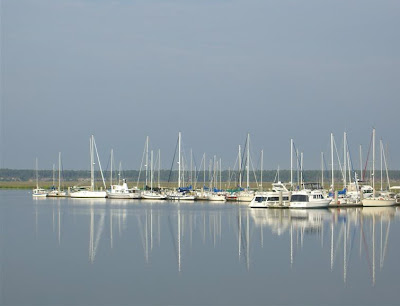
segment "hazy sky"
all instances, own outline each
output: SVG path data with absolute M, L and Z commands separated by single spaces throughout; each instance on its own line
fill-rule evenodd
M 36 156 L 41 169 L 50 169 L 62 151 L 64 169 L 89 169 L 89 136 L 94 133 L 103 165 L 108 163 L 110 148 L 114 149 L 116 161 L 122 161 L 124 169 L 139 169 L 146 134 L 150 137 L 151 147 L 155 150 L 161 149 L 162 168 L 170 168 L 178 134 L 181 130 L 186 153 L 192 148 L 198 164 L 203 154 L 221 157 L 224 168 L 233 167 L 239 144 L 244 144 L 247 133 L 251 135 L 251 147 L 254 163 L 259 161 L 260 150 L 264 148 L 264 169 L 290 168 L 290 138 L 294 139 L 297 148 L 304 153 L 304 169 L 320 169 L 320 152 L 325 152 L 328 164 L 330 149 L 330 133 L 334 132 L 339 151 L 342 146 L 343 131 L 347 132 L 353 161 L 358 167 L 359 145 L 363 144 L 364 158 L 367 154 L 373 125 L 377 130 L 377 139 L 382 138 L 388 148 L 389 168 L 400 170 L 400 1 L 298 1 L 162 0 L 156 1 L 100 0 L 1 0 L 1 168 L 33 168 Z

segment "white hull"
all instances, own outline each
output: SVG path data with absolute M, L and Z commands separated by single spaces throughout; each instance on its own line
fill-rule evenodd
M 273 192 L 268 192 L 260 193 L 256 194 L 252 200 L 249 205 L 249 207 L 254 208 L 288 208 L 290 204 L 290 193 L 285 191 L 286 192 L 281 192 L 271 191 Z M 281 195 L 282 197 L 283 198 L 279 199 Z
M 48 192 L 44 189 L 40 188 L 35 188 L 37 189 L 33 189 L 32 196 L 35 197 L 46 197 Z
M 166 196 L 161 194 L 156 193 L 152 193 L 148 192 L 150 193 L 142 193 L 141 197 L 142 199 L 157 200 L 162 200 L 166 199 Z
M 183 201 L 191 200 L 195 200 L 195 196 L 188 195 L 176 194 L 171 194 L 167 196 L 168 201 L 169 200 L 178 201 L 184 200 Z
M 266 201 L 258 202 L 253 200 L 249 205 L 250 208 L 289 208 L 290 204 L 290 202 L 288 201 L 282 201 L 282 203 L 281 203 L 278 201 Z
M 56 190 L 57 191 L 52 191 L 47 194 L 48 197 L 66 197 L 67 195 L 68 194 L 64 191 L 60 191 L 60 192 Z
M 254 196 L 255 195 L 241 195 L 237 196 L 237 201 L 240 202 L 251 202 L 253 200 Z
M 77 191 L 79 192 L 74 192 L 70 194 L 70 197 L 73 198 L 106 198 L 107 194 L 105 191 Z
M 394 199 L 376 198 L 370 198 L 368 199 L 363 199 L 362 202 L 363 206 L 370 207 L 379 207 L 392 206 L 396 204 L 396 200 Z
M 108 193 L 107 196 L 108 198 L 113 199 L 140 199 L 141 197 L 139 193 Z
M 323 208 L 328 207 L 328 206 L 331 201 L 331 199 L 323 199 L 321 200 L 305 202 L 290 202 L 290 208 Z
M 225 202 L 226 200 L 224 195 L 218 194 L 212 194 L 208 196 L 207 199 L 209 201 L 221 201 Z

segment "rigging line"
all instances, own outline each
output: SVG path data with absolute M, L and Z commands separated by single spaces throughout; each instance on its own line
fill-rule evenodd
M 179 141 L 179 137 L 178 137 L 176 145 L 174 154 L 172 162 L 171 167 L 169 174 L 168 180 L 167 182 L 169 183 L 171 178 L 173 167 L 176 155 L 176 154 L 178 147 Z
M 354 179 L 354 181 L 357 185 L 356 178 L 356 171 L 354 169 L 354 165 L 353 163 L 350 149 L 348 145 L 349 141 L 348 140 L 348 135 L 347 137 L 346 149 L 347 151 L 349 156 L 351 168 L 351 172 L 352 172 Z
M 342 175 L 342 181 L 344 177 L 344 174 L 340 159 L 336 143 L 335 139 L 333 139 L 333 141 L 335 149 L 337 156 L 339 166 L 340 172 Z
M 297 164 L 297 168 L 300 170 L 301 176 L 303 180 L 304 183 L 305 180 L 305 175 L 304 175 L 302 166 L 300 162 L 299 157 L 296 146 L 295 145 L 295 144 L 293 140 L 293 145 L 296 157 Z M 301 182 L 300 182 L 301 184 L 303 183 Z
M 254 178 L 256 183 L 256 186 L 258 186 L 258 182 L 254 167 L 253 163 L 252 158 L 249 158 L 250 160 L 251 167 L 253 171 Z
M 363 176 L 362 180 L 365 181 L 365 175 L 368 163 L 370 153 L 372 145 L 373 139 L 373 135 L 372 133 L 371 138 L 369 148 L 367 155 L 367 156 L 364 168 Z
M 144 160 L 146 149 L 147 137 L 146 139 L 143 152 L 142 154 L 142 158 L 140 168 L 138 175 L 137 184 L 138 187 L 139 185 L 139 183 L 142 170 Z

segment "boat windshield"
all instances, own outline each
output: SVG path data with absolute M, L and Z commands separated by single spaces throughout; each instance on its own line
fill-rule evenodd
M 292 195 L 291 200 L 293 202 L 308 202 L 308 196 L 306 195 L 299 194 L 297 195 Z

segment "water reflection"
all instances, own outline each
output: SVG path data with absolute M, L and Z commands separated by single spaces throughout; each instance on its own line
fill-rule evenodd
M 89 262 L 94 265 L 98 253 L 107 249 L 113 249 L 127 243 L 132 243 L 134 250 L 140 249 L 143 255 L 143 262 L 148 266 L 152 265 L 152 254 L 156 252 L 174 258 L 176 270 L 181 273 L 188 267 L 197 264 L 191 259 L 199 249 L 208 250 L 216 254 L 222 250 L 237 250 L 227 254 L 235 257 L 238 264 L 243 264 L 248 272 L 263 263 L 260 259 L 267 238 L 270 247 L 280 247 L 282 261 L 292 268 L 298 260 L 305 256 L 307 249 L 321 256 L 326 265 L 327 271 L 341 270 L 344 283 L 348 282 L 349 272 L 354 272 L 348 268 L 357 261 L 356 252 L 368 270 L 372 285 L 376 286 L 377 274 L 383 269 L 389 248 L 391 223 L 399 219 L 399 207 L 374 208 L 322 209 L 250 209 L 241 205 L 214 205 L 207 203 L 175 203 L 150 201 L 142 202 L 134 202 L 127 200 L 54 199 L 47 202 L 34 201 L 36 238 L 40 233 L 38 224 L 45 218 L 40 216 L 51 209 L 52 231 L 57 233 L 57 244 L 62 245 L 61 236 L 67 236 L 69 231 L 73 230 L 74 223 L 85 223 L 87 228 Z M 281 246 L 282 241 L 286 247 Z

